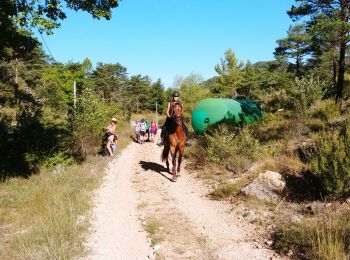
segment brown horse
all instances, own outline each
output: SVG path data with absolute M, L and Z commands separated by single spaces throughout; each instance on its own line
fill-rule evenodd
M 184 151 L 186 141 L 186 137 L 183 128 L 182 115 L 183 109 L 180 103 L 175 103 L 173 106 L 173 116 L 169 119 L 166 127 L 167 129 L 167 133 L 164 139 L 164 148 L 162 154 L 162 161 L 166 161 L 167 170 L 169 171 L 169 165 L 168 156 L 170 151 L 172 159 L 172 166 L 173 164 L 172 173 L 173 174 L 172 181 L 176 183 L 178 175 L 180 178 L 180 168 Z M 179 151 L 178 161 L 176 166 L 176 156 Z

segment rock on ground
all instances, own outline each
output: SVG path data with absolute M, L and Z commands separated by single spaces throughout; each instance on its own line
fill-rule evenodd
M 284 188 L 286 184 L 284 178 L 279 173 L 271 171 L 265 171 L 258 176 L 254 181 L 245 187 L 241 190 L 243 194 L 250 196 L 254 196 L 260 199 L 269 201 L 276 200 L 280 198 L 280 194 Z

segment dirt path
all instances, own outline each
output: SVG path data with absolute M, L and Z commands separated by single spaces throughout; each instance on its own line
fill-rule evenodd
M 137 197 L 130 184 L 130 180 L 134 172 L 134 164 L 137 147 L 134 144 L 127 147 L 117 159 L 109 163 L 108 171 L 103 184 L 98 193 L 95 199 L 95 208 L 93 214 L 93 232 L 87 243 L 92 250 L 92 255 L 87 259 L 145 259 L 152 254 L 147 238 L 147 234 L 140 225 L 136 215 Z
M 94 226 L 95 231 L 89 240 L 89 244 L 93 251 L 92 259 L 146 259 L 155 257 L 161 259 L 280 259 L 274 252 L 253 241 L 254 226 L 245 224 L 239 221 L 239 217 L 232 213 L 227 203 L 212 201 L 206 197 L 207 188 L 182 169 L 182 176 L 176 184 L 169 181 L 170 177 L 160 160 L 161 149 L 151 142 L 143 145 L 131 144 L 125 149 L 119 158 L 110 163 L 109 169 L 103 186 L 100 190 L 96 199 L 95 217 Z M 153 235 L 146 233 L 147 228 Z

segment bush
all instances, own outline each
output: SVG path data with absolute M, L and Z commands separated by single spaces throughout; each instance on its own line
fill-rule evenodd
M 260 148 L 260 144 L 258 140 L 254 138 L 251 132 L 248 128 L 244 127 L 240 129 L 234 128 L 230 126 L 224 125 L 219 125 L 212 133 L 205 136 L 207 145 L 206 148 L 207 160 L 224 166 L 229 170 L 235 172 L 246 169 L 246 168 L 251 162 L 259 157 Z
M 295 87 L 291 89 L 291 94 L 293 102 L 297 110 L 303 111 L 307 108 L 311 106 L 314 102 L 323 98 L 324 94 L 327 84 L 319 79 L 320 78 L 315 76 L 311 74 L 310 76 L 305 76 L 300 79 L 298 78 L 295 79 Z
M 285 88 L 280 90 L 274 91 L 270 94 L 265 97 L 263 103 L 266 105 L 263 105 L 264 110 L 267 112 L 274 112 L 278 110 L 279 109 L 288 109 L 292 107 L 292 105 L 290 101 L 290 98 L 286 92 Z
M 45 160 L 43 164 L 45 167 L 50 169 L 57 165 L 61 165 L 65 166 L 69 165 L 73 163 L 73 159 L 67 153 L 61 152 L 57 152 Z
M 320 182 L 323 191 L 327 194 L 339 195 L 350 190 L 350 125 L 348 125 L 339 130 L 335 129 L 327 132 L 323 130 L 319 135 L 315 135 L 314 139 L 316 144 L 313 153 L 313 157 L 309 163 L 311 171 L 316 175 Z
M 72 139 L 72 147 L 73 155 L 79 160 L 85 159 L 88 154 L 97 153 L 99 145 L 101 141 L 101 132 L 107 125 L 112 116 L 116 117 L 118 110 L 107 104 L 96 94 L 86 88 L 82 93 L 78 99 L 77 102 L 76 110 L 71 112 L 70 123 L 71 123 Z

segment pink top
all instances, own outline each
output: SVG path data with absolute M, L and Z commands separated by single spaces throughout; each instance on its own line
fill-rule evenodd
M 157 130 L 157 126 L 156 123 L 152 123 L 151 126 L 151 130 Z

